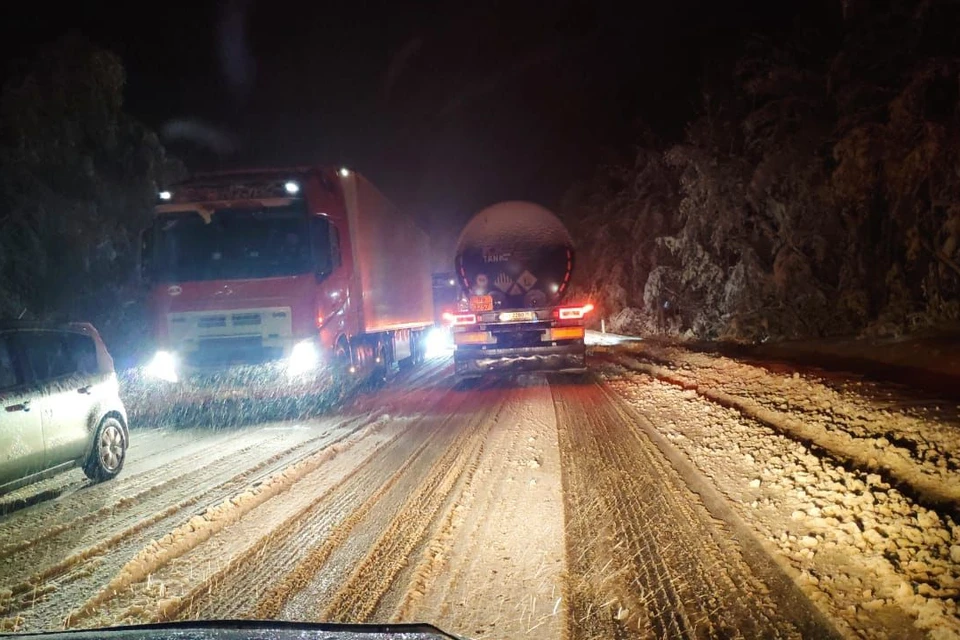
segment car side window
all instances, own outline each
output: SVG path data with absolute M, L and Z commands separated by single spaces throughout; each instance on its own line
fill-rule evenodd
M 72 359 L 75 364 L 77 372 L 85 374 L 93 374 L 98 373 L 99 369 L 97 358 L 96 342 L 89 336 L 77 333 L 66 333 L 62 335 L 66 341 L 68 350 Z
M 18 386 L 21 381 L 14 364 L 11 345 L 6 337 L 0 336 L 0 392 Z
M 27 365 L 33 376 L 33 381 L 40 383 L 76 373 L 80 370 L 76 357 L 70 348 L 65 334 L 53 331 L 26 331 L 19 334 L 19 339 L 22 345 Z

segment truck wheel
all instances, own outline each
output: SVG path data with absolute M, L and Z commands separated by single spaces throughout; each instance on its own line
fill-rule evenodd
M 337 342 L 334 351 L 334 359 L 335 373 L 338 375 L 346 375 L 351 365 L 351 358 L 349 345 L 344 338 L 340 338 Z
M 125 431 L 121 423 L 115 417 L 106 417 L 100 424 L 95 435 L 93 447 L 83 467 L 84 474 L 95 482 L 100 482 L 114 478 L 119 474 L 125 461 L 125 456 L 128 444 Z

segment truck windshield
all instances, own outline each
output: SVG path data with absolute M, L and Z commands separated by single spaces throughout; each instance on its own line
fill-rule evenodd
M 183 213 L 167 214 L 159 219 L 156 226 L 155 272 L 161 280 L 177 282 L 199 280 L 265 278 L 300 274 L 310 272 L 313 264 L 308 221 L 302 202 L 287 206 L 250 209 L 222 209 L 214 211 L 208 224 L 200 214 Z

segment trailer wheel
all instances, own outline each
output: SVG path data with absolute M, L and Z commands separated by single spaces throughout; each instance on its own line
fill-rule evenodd
M 413 333 L 411 344 L 411 348 L 413 352 L 412 361 L 417 365 L 422 364 L 425 360 L 425 346 L 424 342 L 425 338 L 425 331 L 418 331 Z
M 415 334 L 411 331 L 409 336 L 410 350 L 410 355 L 398 361 L 398 367 L 402 370 L 406 371 L 413 367 L 416 363 L 416 353 Z
M 375 377 L 378 382 L 386 381 L 391 363 L 386 344 L 382 340 L 378 340 L 375 350 Z

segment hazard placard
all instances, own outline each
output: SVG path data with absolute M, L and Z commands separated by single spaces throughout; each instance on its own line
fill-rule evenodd
M 536 282 L 537 282 L 537 278 L 533 274 L 528 271 L 524 271 L 518 279 L 517 282 L 520 286 L 527 290 L 533 287 Z

